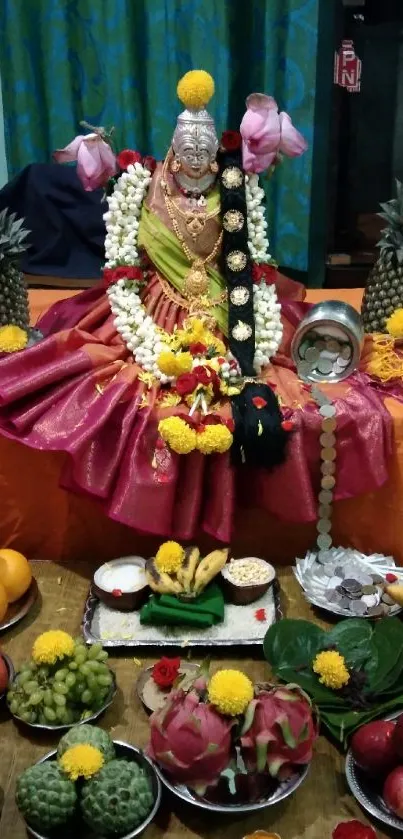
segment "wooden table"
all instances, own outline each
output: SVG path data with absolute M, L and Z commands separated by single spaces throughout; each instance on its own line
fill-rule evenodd
M 250 816 L 230 820 L 202 812 L 166 795 L 156 822 L 148 830 L 147 839 L 160 839 L 163 835 L 173 839 L 199 837 L 218 839 L 224 832 L 226 839 L 239 839 L 259 828 L 278 832 L 283 839 L 331 839 L 332 830 L 339 821 L 355 818 L 366 821 L 358 806 L 347 790 L 344 775 L 343 756 L 322 736 L 317 743 L 314 760 L 307 780 L 291 798 L 275 807 Z M 39 584 L 41 600 L 31 615 L 0 638 L 3 650 L 11 656 L 16 667 L 29 656 L 29 651 L 36 636 L 47 629 L 58 627 L 75 635 L 79 634 L 81 618 L 91 576 L 91 563 L 78 563 L 73 567 L 59 566 L 49 562 L 34 562 L 34 572 Z M 14 801 L 15 781 L 20 773 L 56 745 L 58 737 L 44 733 L 31 734 L 28 729 L 19 729 L 9 717 L 4 705 L 0 711 L 0 839 L 25 839 L 26 833 Z M 111 656 L 111 666 L 116 672 L 119 689 L 117 698 L 100 723 L 113 737 L 144 747 L 148 737 L 147 717 L 136 696 L 135 684 L 139 669 L 134 648 L 131 652 Z M 289 569 L 280 569 L 279 575 L 283 591 L 283 607 L 287 617 L 313 617 Z M 241 658 L 239 648 L 229 661 L 227 650 L 223 656 L 215 655 L 215 662 L 241 668 L 254 680 L 268 679 L 268 666 L 262 659 L 261 648 Z M 379 830 L 378 839 L 397 835 Z M 139 650 L 139 656 L 146 664 L 155 659 L 145 659 Z

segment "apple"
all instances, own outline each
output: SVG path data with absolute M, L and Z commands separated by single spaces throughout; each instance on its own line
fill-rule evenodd
M 397 766 L 388 776 L 385 782 L 383 790 L 383 797 L 386 804 L 399 818 L 403 818 L 403 766 Z
M 353 757 L 358 766 L 368 774 L 374 777 L 379 776 L 384 776 L 398 765 L 399 759 L 394 746 L 394 737 L 395 723 L 381 720 L 368 723 L 360 728 L 352 737 L 351 748 Z
M 403 714 L 400 715 L 395 724 L 394 732 L 393 737 L 393 745 L 396 752 L 399 757 L 403 759 Z
M 0 695 L 5 692 L 8 686 L 9 678 L 9 673 L 5 661 L 3 657 L 0 652 Z

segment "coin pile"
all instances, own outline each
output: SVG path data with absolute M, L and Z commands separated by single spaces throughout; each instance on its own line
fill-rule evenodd
M 347 337 L 344 341 L 331 336 L 321 335 L 312 331 L 304 336 L 298 347 L 298 355 L 299 359 L 297 365 L 298 374 L 301 379 L 308 379 L 312 377 L 318 380 L 334 381 L 345 374 L 351 363 L 353 356 L 352 346 Z
M 388 615 L 396 604 L 384 591 L 386 580 L 379 574 L 375 573 L 368 567 L 349 562 L 342 564 L 343 551 L 333 549 L 329 551 L 321 551 L 315 564 L 314 572 L 317 577 L 322 578 L 325 585 L 324 596 L 328 604 L 355 616 L 380 617 Z
M 336 409 L 324 395 L 317 392 L 312 394 L 320 405 L 319 412 L 322 420 L 320 440 L 321 450 L 321 488 L 318 498 L 319 502 L 317 528 L 317 546 L 319 550 L 327 550 L 332 546 L 331 527 L 333 492 L 336 481 L 335 475 L 336 469 L 336 439 L 335 435 L 336 427 Z

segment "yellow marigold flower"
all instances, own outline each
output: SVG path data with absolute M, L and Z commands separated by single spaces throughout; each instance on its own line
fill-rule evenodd
M 176 376 L 180 375 L 181 373 L 190 372 L 192 368 L 193 361 L 192 356 L 190 352 L 183 352 L 176 355 Z
M 334 690 L 338 690 L 345 686 L 350 681 L 350 676 L 344 658 L 337 650 L 321 651 L 316 656 L 313 662 L 312 667 L 313 671 L 319 676 L 319 681 L 326 686 Z
M 231 447 L 233 440 L 233 436 L 229 429 L 224 424 L 217 424 L 215 425 L 207 425 L 203 431 L 197 434 L 196 441 L 196 446 L 199 451 L 206 455 L 214 453 L 224 453 Z
M 163 408 L 175 407 L 180 404 L 181 398 L 178 394 L 170 392 L 162 394 L 158 401 L 159 406 Z
M 182 373 L 191 371 L 192 365 L 192 355 L 188 352 L 175 354 L 174 352 L 168 351 L 163 351 L 159 356 L 157 362 L 159 368 L 161 372 L 168 376 L 178 376 Z
M 32 657 L 36 664 L 54 664 L 57 660 L 67 656 L 73 655 L 74 651 L 74 640 L 69 634 L 61 630 L 50 630 L 43 633 L 35 640 L 32 651 Z
M 180 100 L 187 109 L 197 110 L 205 107 L 214 94 L 215 88 L 214 80 L 210 74 L 203 70 L 193 70 L 185 74 L 180 80 L 177 86 L 177 95 Z
M 59 760 L 59 764 L 61 768 L 69 777 L 72 781 L 76 781 L 81 777 L 88 779 L 100 770 L 104 764 L 104 758 L 102 752 L 91 744 L 78 744 L 68 749 Z
M 398 308 L 390 315 L 386 321 L 386 327 L 387 331 L 390 335 L 396 339 L 403 338 L 403 308 Z
M 173 416 L 161 420 L 158 426 L 158 430 L 161 437 L 170 447 L 174 451 L 179 454 L 188 454 L 196 448 L 196 431 L 187 424 L 184 420 L 177 416 Z
M 181 545 L 174 541 L 168 541 L 160 546 L 155 558 L 155 564 L 158 570 L 158 571 L 168 573 L 168 574 L 175 573 L 181 568 L 185 556 L 185 552 Z
M 0 352 L 11 353 L 25 348 L 28 342 L 28 335 L 25 330 L 15 325 L 8 325 L 0 327 Z
M 219 671 L 212 676 L 208 685 L 208 697 L 210 702 L 222 713 L 231 716 L 236 716 L 243 713 L 253 698 L 254 692 L 253 684 L 245 674 L 237 670 L 228 669 Z

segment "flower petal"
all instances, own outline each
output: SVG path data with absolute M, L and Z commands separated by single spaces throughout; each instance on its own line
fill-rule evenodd
M 308 145 L 304 138 L 300 133 L 293 125 L 290 117 L 285 112 L 281 112 L 279 116 L 281 129 L 281 133 L 280 150 L 286 155 L 290 157 L 299 156 L 305 152 L 308 147 Z
M 78 151 L 82 142 L 85 138 L 85 135 L 77 135 L 71 143 L 66 146 L 65 148 L 56 150 L 53 155 L 54 158 L 57 162 L 62 163 L 75 161 L 77 159 Z

